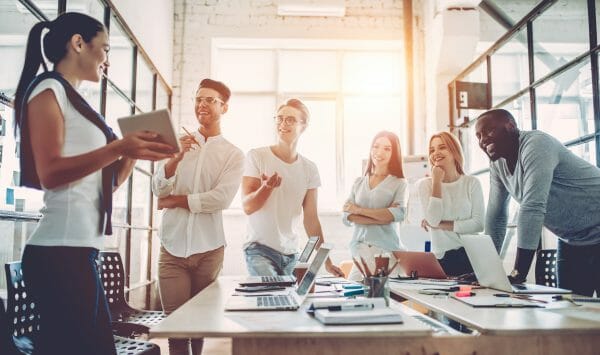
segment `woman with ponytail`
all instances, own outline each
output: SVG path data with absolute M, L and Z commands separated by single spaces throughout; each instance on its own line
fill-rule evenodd
M 43 215 L 27 243 L 22 257 L 23 273 L 40 316 L 40 333 L 34 340 L 34 354 L 115 354 L 107 302 L 98 275 L 95 262 L 98 252 L 103 246 L 103 235 L 112 233 L 110 219 L 112 207 L 112 191 L 128 178 L 137 159 L 158 160 L 171 157 L 172 147 L 153 141 L 157 134 L 150 132 L 137 132 L 118 140 L 101 115 L 94 111 L 76 90 L 83 80 L 98 82 L 109 65 L 107 54 L 109 50 L 108 33 L 103 24 L 85 14 L 66 13 L 50 22 L 41 22 L 33 26 L 29 34 L 24 64 L 15 99 L 15 135 L 20 138 L 21 152 L 21 185 L 44 190 Z M 49 30 L 43 37 L 43 51 L 39 43 L 44 29 Z M 46 60 L 53 64 L 53 70 L 48 70 Z M 36 76 L 41 64 L 45 72 Z

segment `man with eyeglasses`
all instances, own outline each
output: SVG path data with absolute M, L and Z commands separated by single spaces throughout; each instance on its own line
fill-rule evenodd
M 319 244 L 323 242 L 323 234 L 317 211 L 317 190 L 320 185 L 320 179 L 317 166 L 311 161 L 296 152 L 298 141 L 308 124 L 309 114 L 307 107 L 299 100 L 290 98 L 285 104 L 280 106 L 274 119 L 278 138 L 275 145 L 253 149 L 247 153 L 242 182 L 242 194 L 244 211 L 248 216 L 247 241 L 244 247 L 247 269 L 251 275 L 260 276 L 291 275 L 298 256 L 298 244 L 302 224 L 307 236 L 320 236 Z M 333 275 L 343 276 L 342 272 L 328 257 L 325 268 Z
M 206 287 L 218 276 L 223 264 L 225 240 L 223 227 L 222 210 L 228 208 L 236 193 L 240 183 L 243 169 L 244 155 L 241 150 L 225 139 L 221 133 L 221 116 L 227 112 L 230 90 L 224 83 L 205 78 L 200 84 L 194 100 L 196 117 L 200 127 L 180 139 L 182 151 L 173 158 L 160 164 L 153 178 L 153 192 L 158 198 L 158 209 L 164 210 L 159 236 L 161 240 L 161 247 L 159 259 L 159 286 L 164 313 L 169 314 Z M 169 339 L 170 355 L 188 354 L 189 339 Z M 202 349 L 202 339 L 191 339 L 192 354 L 200 354 Z
M 541 131 L 523 131 L 519 130 L 512 114 L 504 109 L 494 109 L 480 115 L 476 124 L 476 134 L 480 147 L 490 159 L 490 189 L 485 230 L 492 238 L 499 251 L 504 240 L 507 221 L 507 213 L 510 197 L 514 198 L 520 205 L 517 226 L 517 250 L 514 268 L 509 277 L 511 283 L 521 283 L 525 281 L 541 237 L 543 225 L 558 236 L 557 270 L 558 287 L 568 289 L 578 294 L 590 296 L 600 293 L 600 214 L 597 209 L 600 204 L 600 169 L 575 155 L 555 138 Z

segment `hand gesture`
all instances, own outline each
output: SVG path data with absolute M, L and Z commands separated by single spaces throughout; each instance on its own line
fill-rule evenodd
M 439 182 L 443 181 L 444 177 L 445 177 L 445 173 L 444 169 L 437 165 L 432 168 L 432 179 Z
M 429 231 L 429 228 L 434 228 L 426 221 L 428 220 L 424 219 L 421 222 L 421 226 L 425 231 Z
M 265 173 L 261 174 L 261 185 L 265 187 L 269 190 L 280 186 L 282 179 L 283 178 L 279 176 L 277 172 L 276 171 L 273 175 L 269 176 L 268 177 Z
M 179 153 L 175 154 L 174 158 L 178 161 L 182 160 L 184 155 L 191 150 L 200 148 L 195 138 L 189 135 L 185 135 L 179 138 L 179 139 L 181 147 L 181 151 Z
M 175 148 L 167 144 L 156 141 L 158 134 L 150 131 L 137 131 L 129 134 L 119 140 L 115 141 L 117 145 L 119 153 L 127 158 L 148 160 L 155 161 L 173 157 Z
M 326 263 L 326 270 L 331 274 L 337 277 L 345 277 L 344 273 L 343 272 L 340 268 L 332 263 Z

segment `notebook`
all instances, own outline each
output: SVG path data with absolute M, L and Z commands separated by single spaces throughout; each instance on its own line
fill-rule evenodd
M 500 258 L 490 237 L 486 235 L 461 235 L 460 237 L 478 281 L 481 286 L 495 289 L 510 293 L 523 294 L 567 294 L 572 292 L 569 290 L 533 284 L 517 284 L 511 285 L 505 271 Z
M 325 309 L 320 309 L 315 311 L 315 318 L 325 325 L 345 325 L 368 324 L 396 324 L 403 323 L 403 317 L 397 312 L 390 308 L 376 308 L 368 310 L 333 311 Z
M 308 270 L 295 290 L 288 294 L 268 295 L 262 295 L 249 297 L 247 296 L 231 296 L 225 306 L 225 311 L 239 311 L 282 310 L 297 310 L 304 301 L 311 287 L 315 280 L 317 273 L 326 260 L 331 249 L 331 245 L 326 244 L 322 244 L 315 257 L 312 261 Z
M 242 286 L 291 286 L 296 283 L 296 279 L 291 275 L 277 275 L 275 276 L 250 276 L 245 279 L 239 283 Z M 316 245 L 319 240 L 319 236 L 310 236 L 298 260 L 299 263 L 304 263 L 308 261 Z
M 399 265 L 406 274 L 407 275 L 411 275 L 413 271 L 416 271 L 418 278 L 447 279 L 447 276 L 434 254 L 429 252 L 403 251 L 394 251 L 393 253 L 398 262 Z

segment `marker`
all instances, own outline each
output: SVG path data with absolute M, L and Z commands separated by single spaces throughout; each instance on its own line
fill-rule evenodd
M 198 145 L 198 146 L 202 146 L 200 144 L 192 134 L 192 133 L 189 132 L 186 128 L 182 126 L 181 128 L 193 139 L 194 143 Z
M 331 306 L 326 308 L 330 311 L 341 311 L 362 310 L 369 310 L 374 308 L 374 304 L 370 303 L 372 304 L 359 304 L 345 305 Z

